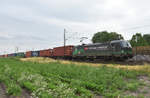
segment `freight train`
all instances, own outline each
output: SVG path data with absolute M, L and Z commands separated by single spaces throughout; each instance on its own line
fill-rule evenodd
M 72 45 L 68 46 L 56 47 L 52 49 L 41 50 L 37 51 L 28 51 L 24 53 L 14 53 L 5 55 L 1 55 L 0 57 L 49 57 L 54 58 L 73 59 L 106 59 L 121 58 L 125 59 L 132 58 L 133 56 L 132 47 L 128 41 L 122 40 L 114 40 L 116 41 L 112 41 L 104 43 L 102 43 L 86 44 L 75 46 Z

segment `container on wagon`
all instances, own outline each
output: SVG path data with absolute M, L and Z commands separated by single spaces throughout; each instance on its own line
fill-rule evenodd
M 15 53 L 8 54 L 8 57 L 15 57 L 16 55 L 16 53 Z
M 8 54 L 5 54 L 4 57 L 7 58 L 8 56 Z
M 71 57 L 72 56 L 73 48 L 75 46 L 70 45 L 69 46 L 65 46 L 64 48 L 64 46 L 60 47 L 57 47 L 53 49 L 53 56 L 56 57 L 69 56 Z
M 3 59 L 5 56 L 6 55 L 2 55 Z
M 52 49 L 48 49 L 44 50 L 40 50 L 39 56 L 42 57 L 52 57 Z
M 11 54 L 8 54 L 8 57 L 11 57 Z
M 40 52 L 38 51 L 32 51 L 31 54 L 32 57 L 38 57 Z
M 25 55 L 27 57 L 31 57 L 32 55 L 31 56 L 31 51 L 27 51 Z
M 4 55 L 0 55 L 0 58 L 4 57 L 2 56 Z
M 39 55 L 39 51 L 27 51 L 26 53 L 26 57 L 38 57 Z
M 24 52 L 20 52 L 15 54 L 17 55 L 15 56 L 20 57 L 25 57 L 25 53 Z

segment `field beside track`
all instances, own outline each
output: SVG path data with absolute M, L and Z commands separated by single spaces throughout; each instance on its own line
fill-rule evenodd
M 21 58 L 23 59 L 15 58 L 0 58 L 0 94 L 3 93 L 6 98 L 9 96 L 20 96 L 20 98 L 25 97 L 30 97 L 28 96 L 43 98 L 79 98 L 77 97 L 86 98 L 91 98 L 89 97 L 98 98 L 131 98 L 135 97 L 144 98 L 149 98 L 150 96 L 150 82 L 149 78 L 150 72 L 150 66 L 148 65 L 138 66 L 140 65 L 133 66 L 110 64 L 103 64 L 83 63 L 75 62 L 59 60 L 55 60 L 47 58 Z

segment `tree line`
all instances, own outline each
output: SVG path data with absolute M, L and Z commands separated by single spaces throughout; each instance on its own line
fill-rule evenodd
M 115 40 L 122 40 L 125 38 L 120 34 L 119 34 L 116 32 L 100 31 L 102 32 L 99 32 L 95 33 L 92 39 L 92 42 L 95 43 L 101 43 L 110 41 Z M 142 35 L 141 33 L 136 33 L 136 34 L 132 36 L 132 37 L 129 41 L 133 47 L 138 46 L 150 46 L 150 34 L 146 34 Z

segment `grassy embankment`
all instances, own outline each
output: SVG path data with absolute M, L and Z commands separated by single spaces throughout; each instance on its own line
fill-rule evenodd
M 102 65 L 82 66 L 75 66 L 78 65 L 92 65 L 90 64 L 82 63 L 78 63 L 59 61 L 42 59 L 32 59 L 28 61 L 34 61 L 32 62 L 22 62 L 27 60 L 26 59 L 22 59 L 23 61 L 18 60 L 20 59 L 10 58 L 1 58 L 0 61 L 0 82 L 4 83 L 6 85 L 7 89 L 7 94 L 13 95 L 15 96 L 19 96 L 22 90 L 22 89 L 26 89 L 30 92 L 33 97 L 37 96 L 41 98 L 55 98 L 62 97 L 66 98 L 66 97 L 70 98 L 79 97 L 101 97 L 99 96 L 114 98 L 119 97 L 117 96 L 124 97 L 130 97 L 132 98 L 133 96 L 124 95 L 124 92 L 129 91 L 133 92 L 137 90 L 139 86 L 145 85 L 145 84 L 141 82 L 136 78 L 140 75 L 148 75 L 149 71 L 149 66 L 141 67 L 139 71 L 139 68 L 129 68 L 132 70 L 127 70 L 126 68 L 122 69 L 120 67 L 122 66 L 116 66 L 112 65 L 106 66 Z M 97 67 L 92 67 L 95 66 Z

